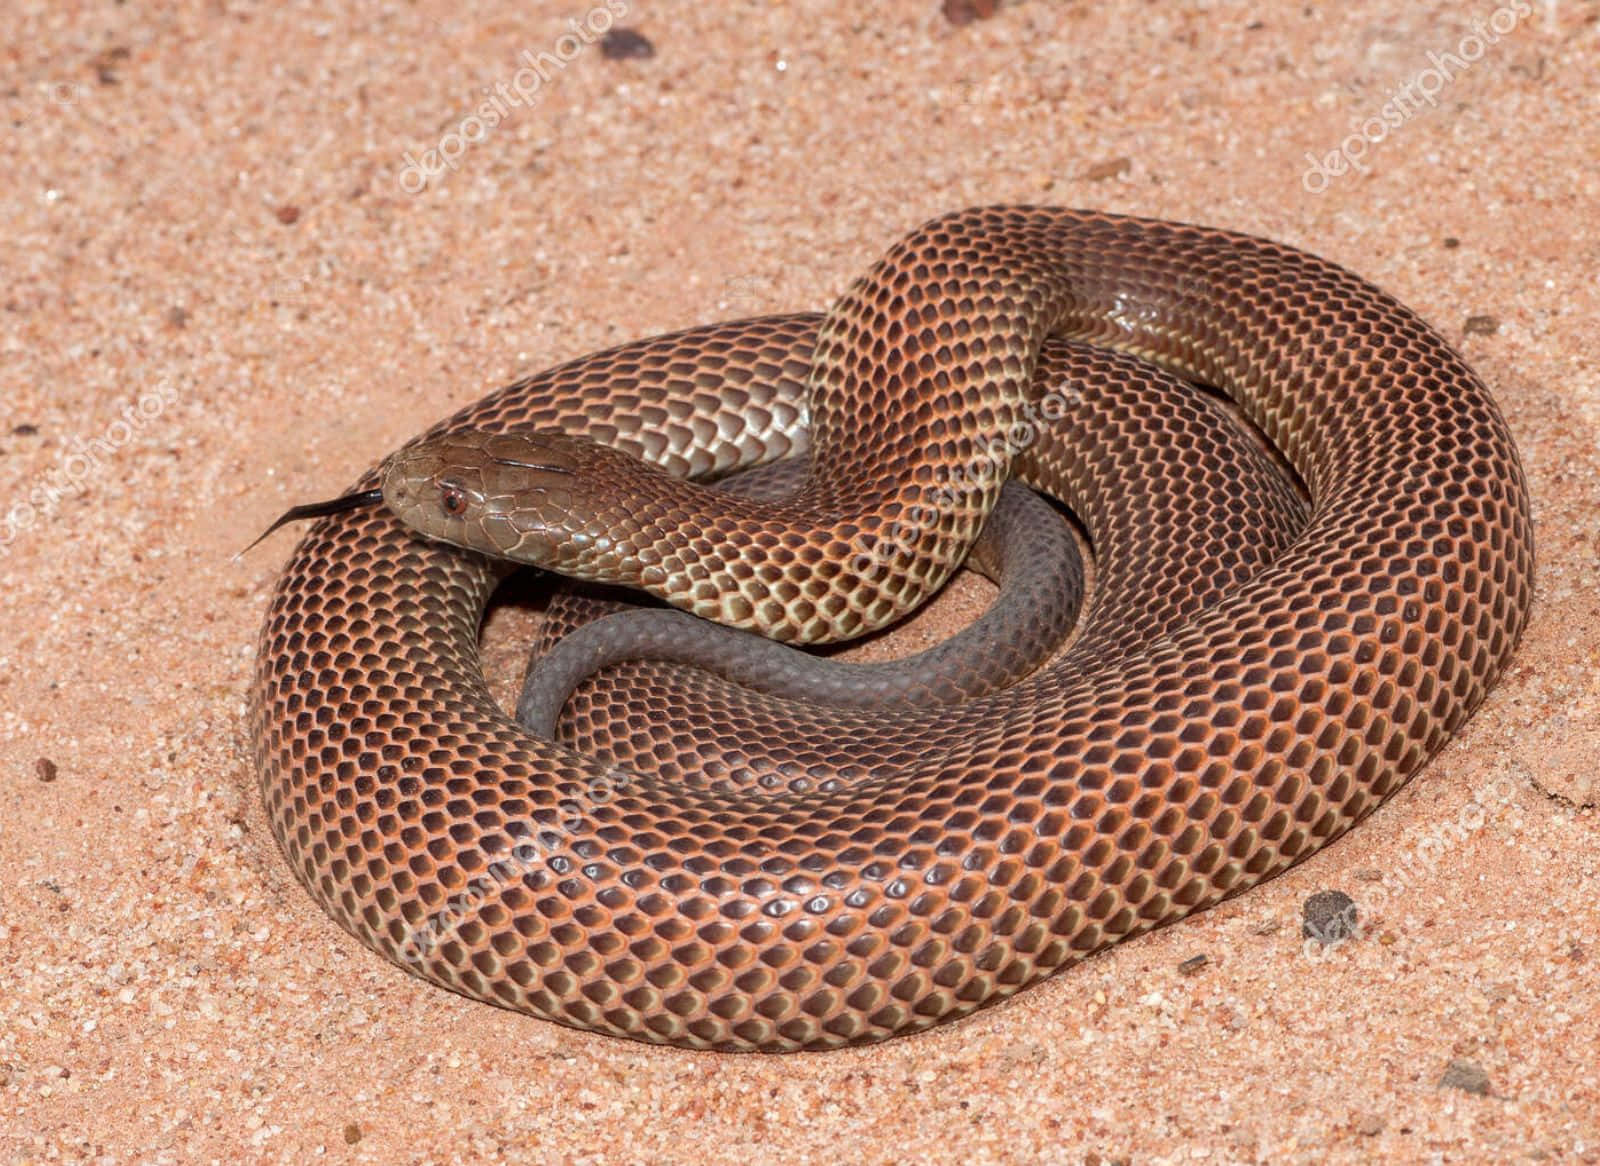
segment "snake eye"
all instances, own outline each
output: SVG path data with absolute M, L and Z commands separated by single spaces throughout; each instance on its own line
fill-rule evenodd
M 452 517 L 459 517 L 465 514 L 467 510 L 467 498 L 464 490 L 454 483 L 447 482 L 440 484 L 440 506 L 445 514 Z

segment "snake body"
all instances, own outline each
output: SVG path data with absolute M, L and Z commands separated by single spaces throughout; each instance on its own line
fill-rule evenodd
M 997 455 L 985 436 L 1027 424 L 1040 351 L 1049 336 L 1106 345 L 1225 391 L 1282 452 L 1310 494 L 1310 517 L 1246 575 L 1156 580 L 1169 593 L 1141 636 L 1100 624 L 1095 659 L 1063 657 L 1020 684 L 967 703 L 882 717 L 747 699 L 749 738 L 696 729 L 727 710 L 659 707 L 661 687 L 645 690 L 641 739 L 672 738 L 678 760 L 656 770 L 605 764 L 520 730 L 486 693 L 477 658 L 478 620 L 506 566 L 417 536 L 389 509 L 348 510 L 314 525 L 283 571 L 263 632 L 252 715 L 258 772 L 272 827 L 301 880 L 342 926 L 415 974 L 468 995 L 590 1030 L 689 1047 L 771 1051 L 836 1047 L 922 1029 L 1001 999 L 1095 950 L 1238 893 L 1321 848 L 1390 796 L 1460 727 L 1504 669 L 1528 615 L 1533 561 L 1526 488 L 1511 437 L 1485 387 L 1447 343 L 1396 301 L 1337 266 L 1280 244 L 1215 229 L 1052 208 L 980 208 L 935 219 L 900 243 L 824 317 L 780 317 L 693 329 L 584 358 L 500 390 L 424 435 L 535 430 L 592 439 L 664 472 L 618 471 L 635 491 L 602 545 L 560 546 L 548 528 L 516 534 L 585 574 L 604 562 L 683 607 L 733 624 L 766 621 L 779 638 L 816 642 L 879 627 L 942 583 L 977 533 L 1007 471 L 1074 504 L 1096 549 L 1138 542 L 1123 524 L 1138 508 L 1085 486 L 1078 455 L 1039 425 L 1031 446 Z M 808 451 L 816 472 L 784 505 L 714 501 L 687 480 Z M 823 778 L 774 788 L 727 784 L 732 761 L 773 748 L 787 730 Z M 1180 471 L 1229 482 L 1231 471 L 1197 448 Z M 1124 414 L 1110 444 L 1137 443 L 1144 418 Z M 362 479 L 367 491 L 386 481 L 393 459 Z

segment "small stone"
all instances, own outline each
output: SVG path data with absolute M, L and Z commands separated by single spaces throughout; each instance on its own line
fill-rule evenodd
M 1358 917 L 1354 901 L 1342 891 L 1326 890 L 1310 896 L 1302 907 L 1302 936 L 1329 946 L 1354 934 Z
M 301 215 L 301 209 L 295 204 L 285 204 L 275 209 L 275 216 L 279 222 L 285 225 L 291 225 L 298 221 Z
M 35 770 L 39 781 L 46 783 L 54 782 L 58 775 L 58 767 L 53 760 L 46 758 L 39 758 L 35 764 Z
M 363 1133 L 361 1127 L 357 1123 L 351 1122 L 345 1125 L 343 1129 L 343 1136 L 344 1140 L 347 1145 L 355 1145 L 362 1139 Z
M 124 46 L 117 46 L 106 49 L 95 57 L 94 64 L 98 82 L 104 86 L 112 86 L 121 83 L 117 71 L 117 66 L 129 59 L 131 55 L 130 49 Z
M 601 50 L 603 57 L 609 60 L 647 59 L 655 56 L 655 50 L 652 42 L 641 34 L 631 29 L 617 27 L 607 32 L 601 40 Z
M 1131 158 L 1122 156 L 1092 165 L 1085 174 L 1085 178 L 1090 181 L 1102 181 L 1127 174 L 1131 169 Z
M 1375 1114 L 1366 1114 L 1359 1119 L 1356 1125 L 1356 1132 L 1362 1136 L 1371 1137 L 1381 1133 L 1385 1126 L 1385 1120 Z
M 1451 1062 L 1439 1082 L 1439 1087 L 1455 1088 L 1477 1096 L 1487 1096 L 1490 1091 L 1490 1082 L 1486 1071 L 1472 1061 L 1458 1059 Z
M 1182 961 L 1178 966 L 1179 973 L 1187 976 L 1196 974 L 1208 965 L 1209 957 L 1204 954 L 1199 954 Z
M 1493 335 L 1498 331 L 1500 323 L 1497 317 L 1490 315 L 1474 315 L 1467 318 L 1462 329 L 1466 335 Z
M 1459 247 L 1461 243 L 1460 239 L 1452 236 L 1447 236 L 1442 241 L 1443 247 L 1447 249 L 1455 249 Z
M 39 431 L 37 426 L 31 423 L 22 423 L 14 426 L 10 431 L 12 436 L 24 437 L 37 435 Z
M 999 9 L 999 0 L 943 0 L 942 13 L 950 24 L 962 27 L 977 20 L 991 19 Z

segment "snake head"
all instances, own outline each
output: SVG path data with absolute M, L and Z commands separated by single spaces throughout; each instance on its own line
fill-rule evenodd
M 617 459 L 636 467 L 631 458 L 589 440 L 555 432 L 497 433 L 462 431 L 423 440 L 397 451 L 384 465 L 381 485 L 384 501 L 402 522 L 426 537 L 494 556 L 586 578 L 585 563 L 610 538 L 604 533 L 617 518 L 598 502 L 597 485 L 606 481 L 607 463 Z

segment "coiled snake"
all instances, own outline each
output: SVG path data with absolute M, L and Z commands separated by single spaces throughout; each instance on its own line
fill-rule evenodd
M 306 888 L 353 935 L 416 974 L 467 995 L 586 1029 L 689 1047 L 771 1051 L 827 1048 L 916 1031 L 993 1003 L 1108 944 L 1178 918 L 1268 878 L 1338 837 L 1406 782 L 1480 704 L 1513 652 L 1531 601 L 1532 551 L 1526 488 L 1511 437 L 1483 384 L 1441 338 L 1393 299 L 1339 267 L 1289 247 L 1221 230 L 1052 208 L 985 208 L 935 219 L 900 243 L 824 317 L 790 316 L 706 326 L 586 357 L 492 393 L 367 475 L 350 501 L 312 527 L 282 574 L 263 631 L 252 717 L 258 773 L 273 830 Z M 1007 472 L 1071 505 L 1119 582 L 1146 572 L 1145 510 L 1094 485 L 1083 452 L 1037 416 L 1041 351 L 1084 386 L 1067 393 L 1114 427 L 1099 447 L 1170 479 L 1163 505 L 1181 511 L 1202 481 L 1227 498 L 1236 472 L 1171 430 L 1165 455 L 1142 453 L 1163 419 L 1111 403 L 1113 374 L 1145 367 L 1077 342 L 1117 349 L 1226 392 L 1293 465 L 1310 497 L 1310 515 L 1271 539 L 1223 529 L 1220 566 L 1160 570 L 1153 607 L 1127 604 L 1098 576 L 1077 648 L 1008 689 L 957 705 L 862 714 L 744 693 L 703 675 L 643 665 L 609 765 L 523 731 L 489 697 L 478 661 L 478 621 L 506 566 L 415 534 L 396 512 L 454 541 L 518 547 L 565 571 L 650 585 L 678 606 L 795 641 L 833 640 L 885 625 L 939 587 L 977 534 Z M 780 503 L 736 500 L 686 482 L 809 450 L 814 470 L 800 493 Z M 584 437 L 658 467 L 655 474 L 580 441 L 547 435 L 489 464 L 464 500 L 461 471 L 438 458 L 438 438 L 471 430 Z M 545 492 L 532 520 L 475 513 L 477 536 L 450 525 L 452 514 L 496 493 L 503 476 Z M 1127 632 L 1100 617 L 1160 609 Z M 597 462 L 617 479 L 594 486 L 574 472 Z

